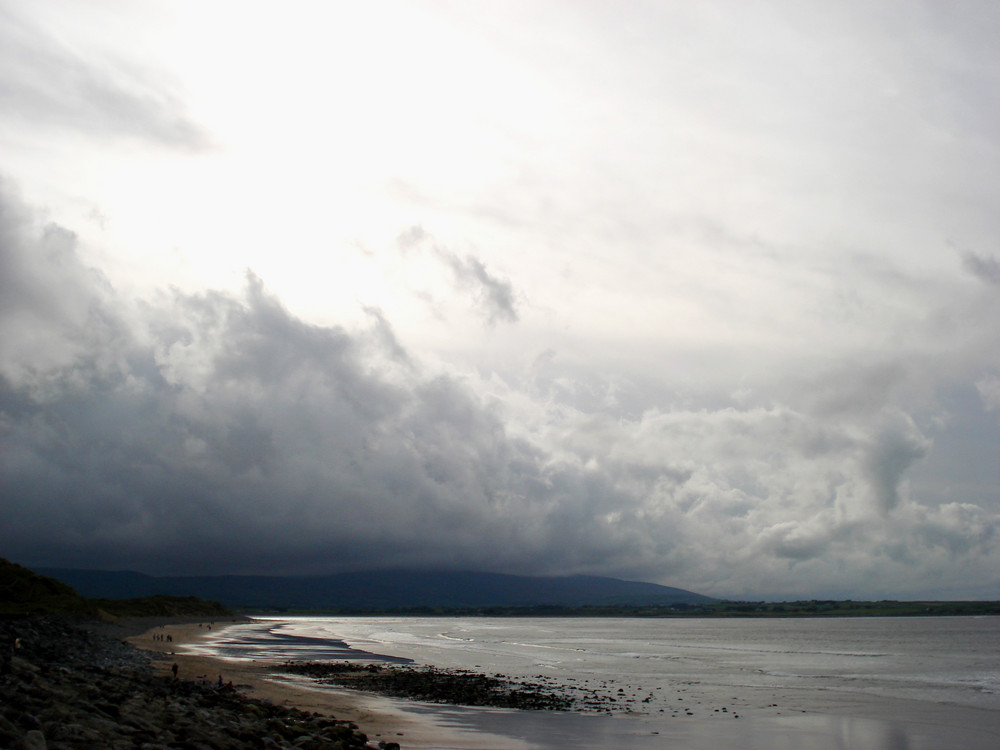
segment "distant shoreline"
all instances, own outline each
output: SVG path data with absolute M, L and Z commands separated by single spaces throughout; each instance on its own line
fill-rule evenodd
M 734 618 L 832 618 L 1000 616 L 1000 601 L 923 601 L 919 602 L 901 601 L 868 602 L 845 600 L 811 600 L 800 602 L 720 602 L 706 605 L 632 606 L 556 606 L 550 605 L 453 608 L 410 607 L 379 609 L 352 608 L 348 609 L 292 608 L 275 609 L 253 608 L 237 609 L 243 616 L 264 618 L 306 616 L 329 617 L 345 616 L 374 617 L 468 617 L 472 616 L 495 617 L 609 617 L 678 619 L 691 618 L 719 619 Z
M 187 576 L 152 576 L 135 572 L 42 568 L 39 572 L 67 584 L 86 597 L 109 600 L 156 596 L 195 597 L 252 616 L 324 615 L 395 616 L 471 616 L 758 617 L 816 617 L 1000 615 L 1000 600 L 881 599 L 877 600 L 834 599 L 814 595 L 793 601 L 717 599 L 684 589 L 645 582 L 594 576 L 531 576 L 462 571 L 384 570 L 310 576 L 217 575 Z

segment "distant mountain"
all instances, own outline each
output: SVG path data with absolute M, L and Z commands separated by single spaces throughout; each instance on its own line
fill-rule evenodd
M 176 596 L 195 596 L 220 602 L 230 607 L 260 609 L 302 609 L 344 611 L 373 611 L 427 607 L 435 609 L 538 606 L 636 606 L 708 603 L 711 598 L 685 590 L 656 584 L 592 576 L 536 577 L 470 572 L 376 571 L 320 576 L 288 577 L 254 576 L 156 577 L 129 571 L 99 571 L 47 568 L 40 571 L 70 585 L 84 596 L 107 599 L 144 597 L 160 594 Z

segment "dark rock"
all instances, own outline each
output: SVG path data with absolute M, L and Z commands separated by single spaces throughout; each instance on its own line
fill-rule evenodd
M 470 671 L 381 664 L 331 663 L 308 662 L 285 664 L 281 669 L 312 677 L 326 683 L 397 697 L 404 697 L 429 702 L 539 710 L 567 710 L 574 707 L 572 700 L 561 692 L 547 691 L 538 683 L 519 683 Z
M 110 750 L 178 750 L 182 748 L 228 750 L 271 747 L 288 748 L 363 748 L 368 738 L 354 726 L 325 716 L 276 706 L 209 685 L 161 677 L 152 672 L 147 654 L 119 641 L 78 627 L 74 621 L 52 618 L 0 618 L 0 654 L 14 654 L 14 639 L 21 639 L 16 656 L 5 660 L 6 667 L 0 674 L 0 748 L 40 750 L 87 750 L 100 747 Z

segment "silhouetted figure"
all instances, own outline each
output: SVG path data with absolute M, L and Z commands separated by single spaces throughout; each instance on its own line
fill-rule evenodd
M 175 663 L 171 666 L 171 670 L 173 674 L 174 679 L 176 679 L 178 675 L 179 664 Z

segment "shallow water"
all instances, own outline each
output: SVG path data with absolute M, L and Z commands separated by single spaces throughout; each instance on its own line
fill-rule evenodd
M 341 617 L 264 620 L 225 629 L 199 648 L 226 658 L 253 658 L 259 661 L 371 659 L 391 658 L 444 667 L 474 669 L 521 678 L 545 678 L 566 686 L 571 695 L 614 698 L 611 716 L 470 710 L 410 705 L 413 711 L 433 711 L 442 722 L 514 736 L 532 747 L 603 747 L 626 741 L 630 747 L 659 747 L 668 736 L 679 747 L 784 747 L 781 738 L 819 748 L 864 747 L 915 750 L 922 747 L 999 747 L 996 727 L 1000 727 L 1000 618 L 690 619 L 548 618 L 430 618 Z M 956 732 L 962 732 L 962 745 L 955 744 Z

